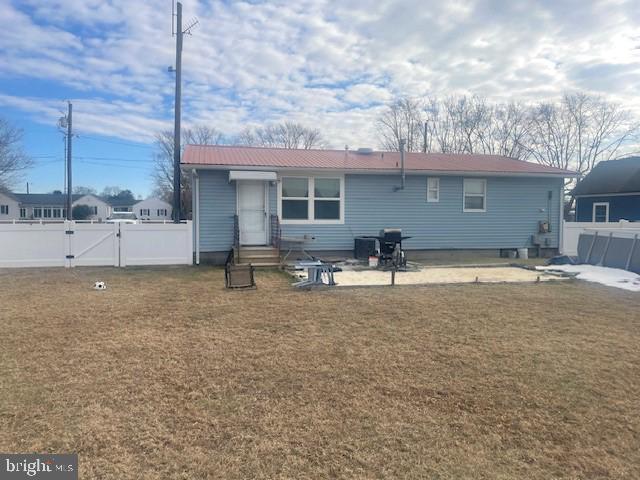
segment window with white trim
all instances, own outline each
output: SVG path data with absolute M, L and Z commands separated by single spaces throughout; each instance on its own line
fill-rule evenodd
M 439 177 L 427 177 L 427 202 L 439 202 Z
M 463 181 L 463 212 L 486 212 L 486 179 L 465 178 Z
M 41 218 L 42 216 L 42 208 L 38 207 L 35 207 L 33 210 L 33 214 L 34 218 Z
M 4 215 L 8 215 L 9 213 L 9 205 L 0 205 L 0 214 Z
M 150 209 L 140 209 L 140 216 L 150 216 Z
M 166 208 L 162 208 L 164 209 L 157 209 L 157 216 L 160 217 L 164 217 L 168 216 L 168 212 Z
M 280 189 L 280 216 L 283 223 L 339 223 L 343 222 L 344 182 L 342 177 L 333 177 L 315 176 L 311 177 L 295 176 L 286 176 L 281 178 Z
M 21 207 L 20 210 L 20 218 L 24 219 L 25 218 L 27 217 L 27 209 L 23 207 Z
M 605 222 L 609 222 L 609 202 L 593 202 L 592 218 L 592 222 L 596 222 L 600 223 Z

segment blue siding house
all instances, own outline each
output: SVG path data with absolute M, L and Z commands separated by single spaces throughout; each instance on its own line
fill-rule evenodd
M 572 172 L 498 156 L 408 153 L 336 150 L 295 150 L 248 147 L 186 145 L 182 165 L 193 174 L 193 214 L 197 260 L 201 255 L 220 261 L 237 242 L 241 247 L 267 245 L 272 242 L 275 228 L 284 237 L 309 238 L 307 250 L 347 254 L 353 251 L 355 237 L 378 234 L 381 228 L 400 228 L 410 239 L 402 244 L 406 250 L 444 250 L 509 249 L 532 247 L 555 250 L 560 243 L 564 177 L 573 176 Z
M 623 159 L 600 162 L 574 189 L 573 194 L 576 199 L 576 222 L 618 222 L 619 220 L 640 221 L 640 157 L 631 157 Z

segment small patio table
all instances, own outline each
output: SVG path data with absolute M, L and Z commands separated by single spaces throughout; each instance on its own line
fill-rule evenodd
M 333 274 L 334 272 L 333 265 L 317 260 L 313 261 L 303 261 L 296 264 L 296 267 L 301 268 L 307 268 L 307 279 L 292 284 L 292 286 L 300 288 L 313 286 L 324 285 L 323 277 L 326 273 L 327 279 L 327 285 L 332 286 L 336 285 Z

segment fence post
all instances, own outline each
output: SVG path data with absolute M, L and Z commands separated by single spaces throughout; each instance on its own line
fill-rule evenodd
M 603 254 L 598 264 L 596 265 L 600 266 L 603 266 L 605 262 L 606 258 L 613 235 L 613 232 L 610 232 L 606 242 Z
M 126 267 L 127 264 L 126 259 L 126 250 L 125 241 L 123 241 L 124 236 L 126 231 L 126 223 L 117 222 L 113 224 L 116 228 L 116 237 L 117 241 L 116 243 L 118 251 L 118 267 Z
M 72 264 L 71 257 L 73 253 L 72 236 L 66 232 L 71 231 L 71 221 L 65 219 L 62 224 L 62 233 L 64 240 L 64 264 L 65 268 L 71 268 Z
M 629 270 L 631 262 L 636 246 L 638 242 L 638 234 L 635 234 L 634 237 L 628 256 L 625 267 L 625 270 Z
M 585 261 L 587 264 L 590 262 L 591 254 L 594 246 L 597 240 L 598 235 L 598 231 L 597 230 L 594 234 L 593 239 L 588 251 Z

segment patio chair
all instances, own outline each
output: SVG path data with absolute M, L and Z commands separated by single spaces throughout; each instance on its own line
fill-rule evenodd
M 254 273 L 255 268 L 250 263 L 244 264 L 235 264 L 234 257 L 234 252 L 232 248 L 227 258 L 225 265 L 225 288 L 256 288 Z

